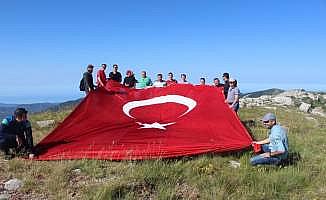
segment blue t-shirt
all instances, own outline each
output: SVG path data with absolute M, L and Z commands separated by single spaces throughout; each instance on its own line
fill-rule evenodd
M 283 151 L 285 152 L 281 155 L 278 156 L 281 158 L 286 158 L 288 153 L 288 141 L 287 134 L 284 128 L 277 124 L 278 125 L 274 125 L 271 130 L 269 136 L 270 144 L 269 142 L 269 147 L 272 153 L 273 152 L 279 151 Z

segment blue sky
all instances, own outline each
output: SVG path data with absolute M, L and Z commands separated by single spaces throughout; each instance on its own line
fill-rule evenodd
M 0 86 L 0 102 L 10 103 L 55 102 L 78 98 L 83 95 L 78 90 L 79 81 L 87 64 L 91 63 L 98 67 L 101 63 L 118 64 L 123 75 L 127 69 L 132 69 L 138 77 L 141 70 L 146 70 L 154 80 L 156 72 L 166 74 L 171 71 L 179 78 L 179 73 L 187 73 L 191 82 L 198 83 L 200 77 L 206 77 L 209 83 L 216 76 L 221 77 L 222 72 L 228 72 L 239 81 L 240 91 L 251 91 L 276 87 L 285 89 L 298 88 L 326 91 L 326 63 L 325 59 L 326 45 L 326 0 L 303 1 L 299 0 L 247 1 L 238 0 L 186 1 L 180 0 L 152 1 L 148 0 L 128 1 L 64 1 L 60 0 L 52 1 L 36 0 L 24 1 L 12 0 L 0 2 L 0 67 L 1 71 Z

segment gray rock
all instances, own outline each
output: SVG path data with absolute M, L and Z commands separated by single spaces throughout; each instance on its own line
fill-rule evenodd
M 71 171 L 78 174 L 81 173 L 81 169 L 77 169 L 79 168 L 73 170 Z
M 12 179 L 4 183 L 4 189 L 9 191 L 16 190 L 23 186 L 23 182 L 21 180 L 14 178 L 16 179 Z
M 10 196 L 9 194 L 0 194 L 0 200 L 7 200 L 11 197 Z
M 317 115 L 324 117 L 326 117 L 326 115 L 323 109 L 321 108 L 323 107 L 318 107 L 314 108 L 311 112 L 312 114 Z
M 271 107 L 279 106 L 283 107 L 294 106 L 298 103 L 300 105 L 302 105 L 300 109 L 304 112 L 309 112 L 313 108 L 308 108 L 309 106 L 308 104 L 302 104 L 305 100 L 311 100 L 312 102 L 320 100 L 322 98 L 326 99 L 326 95 L 315 92 L 309 92 L 302 89 L 294 89 L 296 90 L 291 90 L 285 91 L 276 95 L 264 95 L 257 97 L 255 97 L 245 96 L 240 99 L 240 103 L 241 107 L 260 107 L 273 106 Z M 320 116 L 321 112 L 317 112 L 319 113 Z
M 229 166 L 233 168 L 239 168 L 240 166 L 240 162 L 232 160 L 230 161 L 229 162 Z
M 46 120 L 42 121 L 37 121 L 36 123 L 40 128 L 44 128 L 54 126 L 55 124 L 55 120 Z
M 325 99 L 326 99 L 326 95 L 322 95 L 322 98 Z
M 300 111 L 308 113 L 311 107 L 311 104 L 309 104 L 302 102 L 300 106 L 299 105 L 299 109 Z
M 289 97 L 277 96 L 273 98 L 272 101 L 281 105 L 283 105 L 290 106 L 294 104 L 292 98 Z
M 312 93 L 307 93 L 307 97 L 315 101 L 318 101 L 320 99 L 320 95 Z
M 294 90 L 289 90 L 277 95 L 277 96 L 282 97 L 293 97 L 297 98 L 301 97 L 306 96 L 307 93 L 302 89 L 292 89 Z

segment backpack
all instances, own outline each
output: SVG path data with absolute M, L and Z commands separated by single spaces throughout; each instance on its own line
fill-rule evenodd
M 84 76 L 80 81 L 80 83 L 79 87 L 80 91 L 85 91 L 85 89 Z
M 8 116 L 1 121 L 1 125 L 3 125 L 8 126 L 10 122 L 11 122 L 15 120 L 14 116 Z

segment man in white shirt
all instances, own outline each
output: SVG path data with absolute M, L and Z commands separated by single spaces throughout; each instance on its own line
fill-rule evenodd
M 161 73 L 157 74 L 157 79 L 155 82 L 154 80 L 153 87 L 164 87 L 168 84 L 165 83 L 167 82 L 163 80 L 163 77 Z

